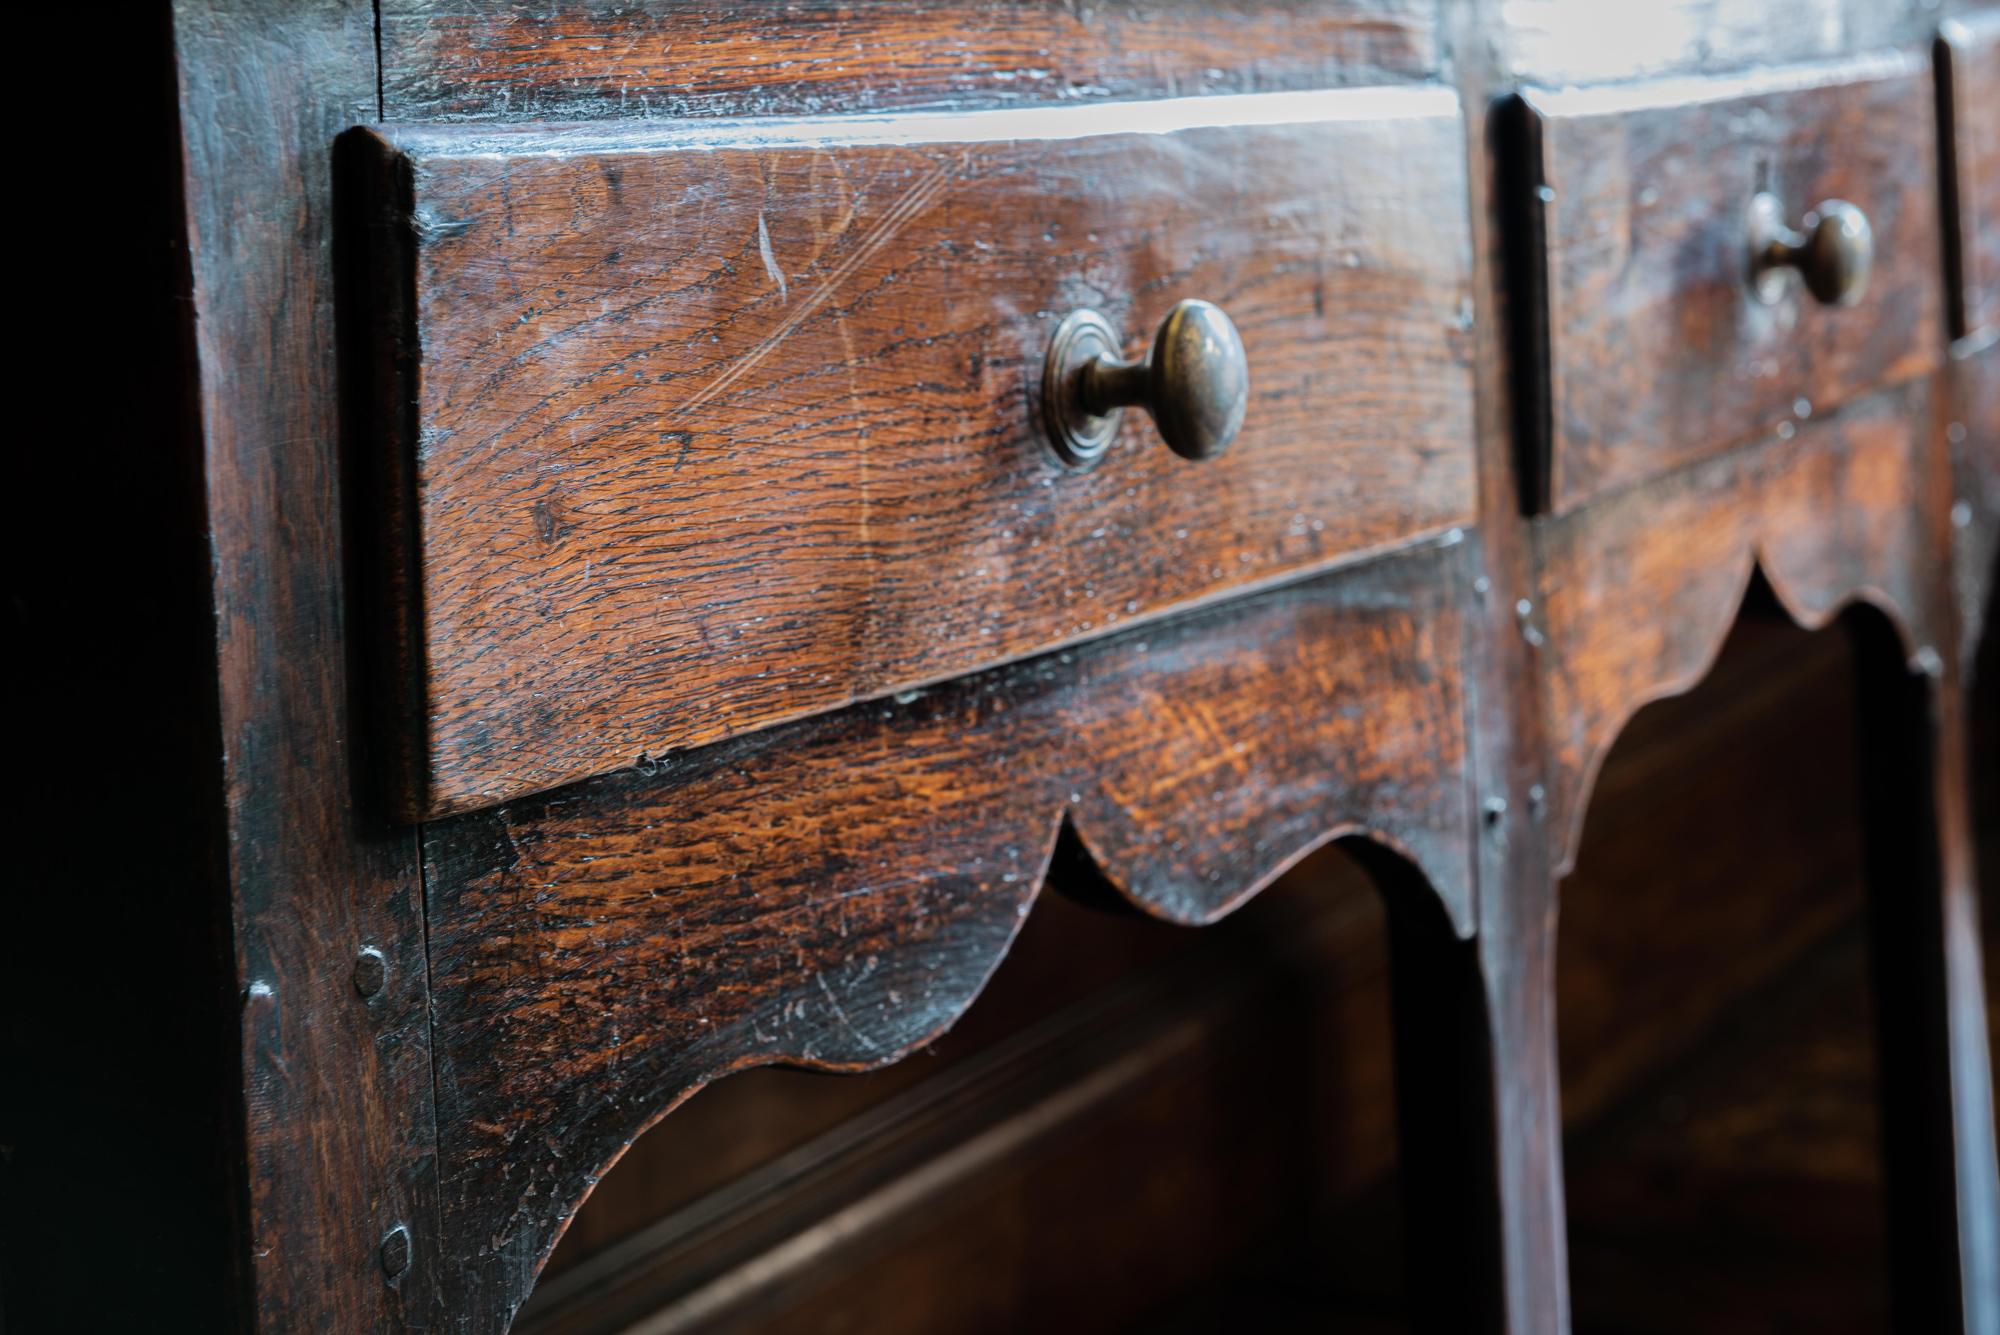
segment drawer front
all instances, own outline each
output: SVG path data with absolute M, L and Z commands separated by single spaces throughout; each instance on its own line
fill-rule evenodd
M 1468 233 L 1462 121 L 1449 91 L 1415 87 L 972 114 L 613 131 L 556 128 L 384 130 L 371 143 L 378 246 L 367 283 L 399 502 L 398 666 L 406 707 L 405 804 L 413 815 L 464 809 L 1090 637 L 1221 594 L 1375 553 L 1469 522 L 1474 514 Z M 1094 468 L 1066 467 L 1049 446 L 1039 405 L 1043 360 L 1059 321 L 1083 307 L 1103 314 L 1133 354 L 1182 298 L 1216 302 L 1240 329 L 1250 386 L 1241 434 L 1222 455 L 1193 463 L 1170 452 L 1136 409 Z
M 1546 371 L 1528 392 L 1532 509 L 1563 509 L 1774 430 L 1781 435 L 1865 389 L 1919 374 L 1935 365 L 1941 351 L 1934 99 L 1927 63 L 1899 56 L 1762 73 L 1751 79 L 1691 79 L 1527 94 L 1524 99 L 1521 191 L 1530 343 L 1544 349 Z M 1768 270 L 1763 292 L 1753 277 L 1753 236 L 1778 226 L 1806 242 L 1822 201 L 1846 201 L 1864 214 L 1872 239 L 1872 268 L 1851 305 L 1840 305 L 1823 286 L 1835 273 L 1821 260 Z M 1821 294 L 1808 290 L 1806 267 L 1820 274 Z
M 1943 26 L 1939 48 L 1939 73 L 1943 89 L 1950 171 L 1945 193 L 1955 206 L 1948 222 L 1956 268 L 1953 308 L 1953 332 L 1962 335 L 2000 326 L 2000 10 L 1952 21 Z

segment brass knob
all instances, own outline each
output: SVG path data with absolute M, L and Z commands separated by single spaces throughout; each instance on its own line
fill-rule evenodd
M 1168 447 L 1191 461 L 1212 457 L 1226 448 L 1240 429 L 1247 404 L 1247 364 L 1243 344 L 1232 322 L 1220 308 L 1203 300 L 1183 300 L 1174 306 L 1160 326 L 1144 361 L 1123 360 L 1117 334 L 1102 316 L 1091 310 L 1074 311 L 1058 327 L 1045 363 L 1042 397 L 1047 430 L 1058 456 L 1079 468 L 1095 463 L 1115 437 L 1124 407 L 1142 406 L 1149 412 Z
M 1768 304 L 1782 299 L 1791 273 L 1795 271 L 1808 291 L 1823 305 L 1846 307 L 1855 305 L 1863 297 L 1872 265 L 1874 247 L 1872 229 L 1866 214 L 1853 204 L 1835 199 L 1822 202 L 1802 220 L 1803 232 L 1787 227 L 1781 202 L 1768 192 L 1760 192 L 1753 201 L 1751 231 L 1751 278 L 1758 297 Z

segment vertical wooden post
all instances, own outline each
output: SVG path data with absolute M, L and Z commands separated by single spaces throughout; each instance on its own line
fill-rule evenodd
M 435 1174 L 428 993 L 416 831 L 383 819 L 362 784 L 349 608 L 334 304 L 332 158 L 337 135 L 378 115 L 373 10 L 367 3 L 186 0 L 174 12 L 194 346 L 195 428 L 206 489 L 223 789 L 221 875 L 232 908 L 247 1168 L 247 1272 L 256 1329 L 357 1331 L 434 1325 Z

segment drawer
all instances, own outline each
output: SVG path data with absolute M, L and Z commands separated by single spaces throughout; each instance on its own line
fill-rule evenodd
M 1929 66 L 1913 57 L 1886 58 L 1764 71 L 1752 77 L 1661 80 L 1617 87 L 1530 91 L 1522 97 L 1513 173 L 1522 343 L 1541 354 L 1522 388 L 1529 510 L 1561 510 L 1757 436 L 1792 433 L 1800 422 L 1869 388 L 1925 373 L 1941 356 L 1934 98 Z M 1791 260 L 1753 273 L 1753 253 Z M 1776 237 L 1797 248 L 1773 254 Z M 1819 211 L 1830 200 L 1852 207 Z
M 1946 122 L 1946 181 L 1948 251 L 1953 260 L 1952 327 L 1958 336 L 2000 326 L 2000 10 L 1952 20 L 1942 26 L 1938 48 L 1938 71 Z
M 1474 518 L 1469 252 L 1463 123 L 1448 89 L 1405 87 L 937 115 L 647 127 L 386 127 L 348 143 L 364 257 L 349 324 L 364 329 L 382 467 L 403 808 L 411 816 L 465 809 L 1088 638 L 1176 609 L 1444 533 Z M 1178 301 L 1215 302 L 1239 330 L 1248 382 L 1240 433 L 1222 454 L 1193 461 L 1168 450 L 1146 412 L 1129 409 L 1092 467 L 1059 458 L 1044 424 L 1043 362 L 1065 316 L 1095 310 L 1134 359 Z

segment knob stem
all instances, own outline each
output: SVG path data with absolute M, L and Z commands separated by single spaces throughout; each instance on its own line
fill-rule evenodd
M 1077 401 L 1091 416 L 1105 416 L 1126 407 L 1141 406 L 1147 403 L 1151 390 L 1151 372 L 1147 361 L 1128 361 L 1107 353 L 1097 356 L 1078 371 Z

